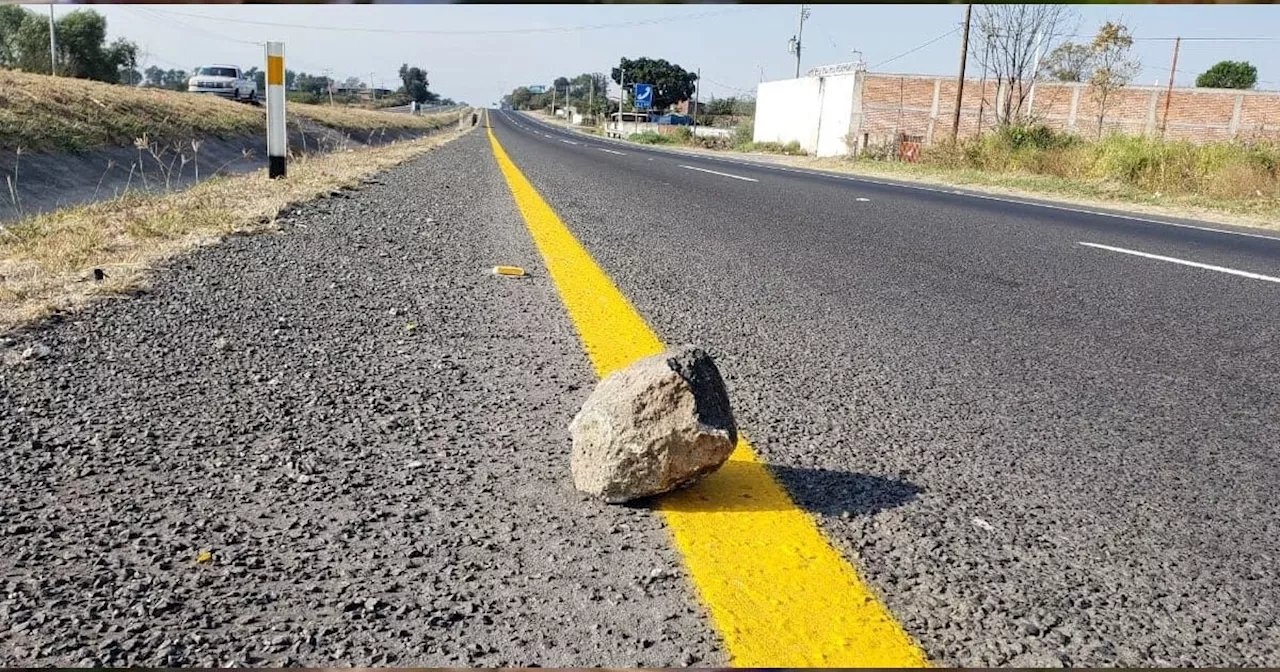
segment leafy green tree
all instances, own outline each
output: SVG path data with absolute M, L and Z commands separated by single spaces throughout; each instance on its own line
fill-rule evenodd
M 515 89 L 509 94 L 507 102 L 513 108 L 519 110 L 529 109 L 529 104 L 532 99 L 533 95 L 528 88 L 524 86 L 520 86 Z
M 287 90 L 292 90 L 295 88 L 297 79 L 297 72 L 286 68 L 285 73 L 285 80 L 284 85 Z M 264 81 L 265 83 L 265 76 Z
M 1246 61 L 1221 61 L 1197 77 L 1196 87 L 1238 89 L 1252 89 L 1257 83 L 1257 68 Z
M 439 100 L 439 95 L 430 91 L 427 71 L 417 66 L 411 67 L 405 62 L 399 70 L 399 75 L 403 83 L 403 89 L 414 101 L 422 104 L 433 103 Z
M 189 75 L 185 70 L 177 69 L 171 69 L 164 72 L 161 82 L 163 88 L 180 91 L 185 91 L 188 85 Z
M 164 82 L 165 70 L 154 65 L 147 67 L 144 71 L 144 82 L 146 86 L 159 87 L 163 86 Z
M 636 82 L 653 85 L 653 110 L 663 110 L 680 101 L 689 99 L 693 94 L 698 75 L 686 71 L 680 66 L 661 59 L 656 60 L 643 57 L 633 60 L 623 57 L 619 66 L 612 69 L 611 80 L 622 85 L 623 70 L 626 80 L 624 88 L 630 92 Z
M 10 68 L 15 67 L 20 53 L 17 41 L 17 34 L 23 23 L 30 12 L 17 5 L 0 5 L 0 67 Z
M 320 75 L 311 75 L 307 73 L 299 73 L 295 79 L 296 90 L 319 95 L 327 92 L 333 83 L 332 79 L 326 76 Z
M 608 78 L 602 73 L 583 73 L 569 81 L 568 89 L 575 105 L 581 110 L 593 115 L 602 115 L 608 112 L 609 105 L 607 96 L 608 84 Z
M 78 9 L 56 19 L 58 74 L 113 83 L 120 82 L 121 78 L 134 79 L 137 57 L 136 44 L 121 38 L 107 44 L 107 25 L 104 16 L 90 9 Z M 49 31 L 47 19 L 39 14 L 14 6 L 0 7 L 0 66 L 13 67 L 31 72 L 50 74 Z

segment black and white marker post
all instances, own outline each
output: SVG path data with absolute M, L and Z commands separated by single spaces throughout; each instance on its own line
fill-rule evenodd
M 285 89 L 284 44 L 280 42 L 266 42 L 266 93 L 267 115 L 267 152 L 269 160 L 269 175 L 271 179 L 286 177 L 287 140 L 285 107 L 286 103 Z

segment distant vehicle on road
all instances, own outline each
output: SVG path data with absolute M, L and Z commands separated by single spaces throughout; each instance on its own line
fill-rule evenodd
M 257 86 L 254 80 L 245 78 L 243 72 L 238 66 L 226 65 L 211 65 L 197 68 L 188 82 L 188 91 L 194 93 L 204 93 L 216 95 L 236 100 L 245 100 L 253 102 L 257 100 Z

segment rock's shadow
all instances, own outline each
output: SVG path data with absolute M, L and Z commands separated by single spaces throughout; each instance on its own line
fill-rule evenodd
M 905 481 L 842 471 L 769 465 L 753 461 L 731 459 L 716 472 L 691 487 L 648 500 L 638 500 L 635 504 L 669 511 L 711 513 L 791 510 L 792 504 L 810 512 L 825 516 L 838 516 L 847 511 L 851 515 L 868 515 L 912 501 L 922 490 L 917 486 Z M 774 485 L 780 483 L 785 494 Z
M 837 516 L 846 511 L 855 516 L 874 514 L 882 510 L 897 507 L 914 500 L 922 491 L 920 487 L 906 481 L 844 471 L 802 468 L 774 465 L 769 468 L 791 495 L 797 506 L 815 514 Z

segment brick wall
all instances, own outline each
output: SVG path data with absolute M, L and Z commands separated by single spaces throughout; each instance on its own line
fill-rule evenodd
M 1037 83 L 1028 112 L 1034 121 L 1089 138 L 1098 135 L 1100 115 L 1102 132 L 1159 135 L 1165 119 L 1166 87 L 1132 86 L 1110 93 L 1103 107 L 1094 89 L 1085 84 Z M 873 145 L 889 143 L 898 135 L 917 136 L 926 142 L 949 137 L 955 108 L 956 78 L 866 73 L 863 87 L 861 132 L 866 142 Z M 1280 138 L 1280 92 L 1219 90 L 1175 87 L 1169 102 L 1165 137 L 1202 142 L 1252 137 Z M 997 100 L 1005 94 L 995 81 L 966 79 L 961 106 L 960 135 L 966 137 L 990 130 L 997 124 Z

